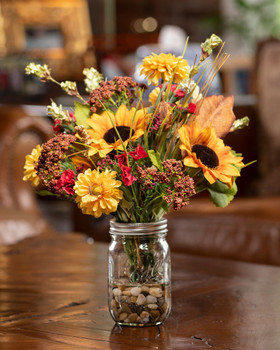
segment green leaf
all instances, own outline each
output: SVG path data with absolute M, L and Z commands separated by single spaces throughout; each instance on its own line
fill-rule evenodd
M 156 202 L 153 206 L 152 212 L 155 219 L 158 220 L 165 214 L 169 211 L 169 207 L 166 201 L 160 199 L 157 204 Z
M 76 123 L 77 125 L 81 125 L 88 129 L 89 127 L 89 126 L 86 121 L 90 116 L 91 112 L 90 110 L 90 106 L 79 102 L 77 101 L 75 101 L 75 111 Z
M 213 203 L 218 207 L 226 207 L 232 200 L 237 192 L 237 187 L 235 181 L 234 183 L 232 187 L 233 188 L 230 188 L 225 184 L 217 180 L 215 183 L 207 188 L 210 194 L 210 198 Z
M 159 153 L 154 151 L 155 150 L 148 150 L 147 152 L 151 161 L 154 166 L 156 166 L 161 172 L 163 169 L 162 162 L 160 156 L 160 154 Z
M 134 202 L 130 201 L 128 201 L 124 198 L 123 197 L 119 205 L 123 208 L 126 209 L 130 210 L 134 205 Z

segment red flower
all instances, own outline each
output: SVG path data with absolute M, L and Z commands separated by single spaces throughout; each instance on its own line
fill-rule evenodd
M 118 163 L 118 164 L 122 169 L 122 166 L 126 166 L 127 164 L 127 154 L 126 152 L 124 153 L 116 156 Z
M 60 119 L 55 119 L 53 127 L 53 129 L 55 132 L 59 132 L 61 129 L 60 124 L 62 123 Z
M 65 170 L 62 174 L 60 178 L 57 180 L 56 181 L 56 185 L 60 193 L 63 189 L 67 194 L 74 195 L 75 191 L 74 191 L 73 187 L 75 184 L 75 174 L 73 170 Z
M 196 114 L 197 112 L 197 105 L 194 103 L 189 103 L 188 108 L 188 112 L 192 114 Z
M 136 151 L 133 151 L 129 152 L 129 156 L 130 154 L 133 158 L 133 159 L 137 160 L 148 157 L 148 155 L 146 151 L 145 151 L 143 147 L 140 146 L 140 144 L 138 144 L 135 150 Z
M 132 170 L 131 167 L 123 166 L 121 168 L 123 172 L 121 175 L 122 177 L 123 182 L 125 186 L 129 186 L 132 185 L 133 182 L 136 181 L 136 177 L 132 176 L 131 171 Z
M 175 96 L 178 98 L 183 98 L 185 96 L 185 92 L 183 90 L 179 89 L 175 91 Z
M 177 89 L 179 90 L 175 89 L 177 88 L 177 85 L 175 84 L 171 84 L 170 88 L 170 92 L 171 90 L 175 95 L 178 98 L 183 98 L 185 96 L 185 92 L 181 89 Z M 159 88 L 161 89 L 163 85 L 162 83 L 160 86 L 159 84 Z M 164 89 L 167 90 L 167 87 Z
M 76 122 L 76 118 L 73 112 L 70 112 L 69 115 L 73 120 L 75 122 Z

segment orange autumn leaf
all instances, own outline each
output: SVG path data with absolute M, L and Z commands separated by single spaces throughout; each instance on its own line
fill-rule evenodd
M 93 164 L 86 158 L 81 156 L 73 156 L 72 159 L 72 161 L 76 167 L 78 167 L 82 166 L 86 169 L 89 168 L 93 168 Z
M 221 95 L 214 95 L 205 98 L 201 103 L 198 116 L 194 119 L 204 128 L 210 126 L 214 128 L 216 132 L 217 137 L 221 138 L 225 136 L 230 130 L 234 121 L 235 121 L 235 116 L 233 110 L 234 98 L 231 96 L 225 97 Z

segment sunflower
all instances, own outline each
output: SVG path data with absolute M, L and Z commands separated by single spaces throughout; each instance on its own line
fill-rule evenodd
M 121 105 L 118 109 L 115 114 L 110 111 L 105 111 L 100 115 L 94 114 L 87 120 L 87 124 L 92 128 L 87 130 L 90 137 L 89 157 L 97 152 L 101 158 L 113 150 L 123 150 L 123 146 L 125 147 L 129 141 L 135 141 L 144 134 L 147 126 L 148 115 L 145 109 L 136 110 L 135 108 L 128 110 L 125 105 Z
M 106 168 L 105 172 L 100 172 L 97 170 L 86 169 L 85 173 L 80 173 L 74 187 L 75 192 L 77 196 L 76 199 L 78 206 L 84 214 L 92 215 L 97 218 L 101 216 L 103 213 L 107 215 L 117 210 L 118 204 L 121 199 L 123 195 L 122 191 L 117 188 L 121 186 L 122 182 L 115 179 L 116 173 L 115 171 L 110 171 Z
M 153 54 L 150 56 L 145 57 L 141 66 L 140 65 L 141 72 L 139 73 L 145 75 L 148 80 L 149 86 L 152 82 L 154 86 L 158 85 L 161 78 L 164 82 L 168 82 L 173 78 L 173 83 L 179 83 L 185 79 L 189 75 L 190 69 L 187 61 L 181 57 L 177 57 L 170 53 L 168 54 L 162 53 L 159 55 Z
M 35 168 L 36 165 L 41 153 L 42 149 L 41 145 L 37 145 L 32 151 L 30 155 L 26 155 L 25 160 L 24 171 L 24 175 L 23 180 L 26 181 L 31 181 L 32 186 L 37 187 L 40 183 L 40 179 Z
M 235 156 L 229 147 L 224 145 L 223 140 L 217 137 L 214 128 L 208 127 L 204 129 L 195 121 L 189 125 L 183 125 L 179 130 L 180 139 L 182 143 L 180 147 L 185 154 L 184 161 L 184 165 L 193 168 L 202 168 L 205 179 L 212 185 L 217 179 L 226 184 L 231 188 L 235 177 L 240 175 L 238 168 L 242 168 L 244 165 L 242 162 L 243 157 Z

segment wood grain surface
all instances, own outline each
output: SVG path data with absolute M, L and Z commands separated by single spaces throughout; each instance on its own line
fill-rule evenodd
M 179 254 L 172 254 L 172 313 L 163 326 L 139 328 L 115 326 L 107 309 L 107 245 L 103 243 L 89 243 L 86 237 L 76 234 L 61 234 L 55 235 L 33 237 L 15 245 L 0 247 L 0 350 L 56 350 L 111 349 L 115 350 L 166 349 L 213 349 L 280 350 L 280 271 L 279 267 L 230 261 Z

